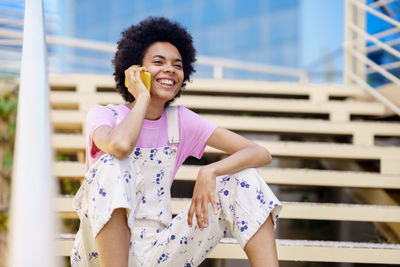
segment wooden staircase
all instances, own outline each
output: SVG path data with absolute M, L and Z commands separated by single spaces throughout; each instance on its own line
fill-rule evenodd
M 275 159 L 271 166 L 259 169 L 261 174 L 273 189 L 284 205 L 278 224 L 277 240 L 279 260 L 284 261 L 337 262 L 400 264 L 400 211 L 398 195 L 400 187 L 400 123 L 396 118 L 392 121 L 378 120 L 387 114 L 387 109 L 380 103 L 354 100 L 363 93 L 361 88 L 351 86 L 339 85 L 217 80 L 196 80 L 187 86 L 183 94 L 174 104 L 184 105 L 222 127 L 235 131 L 252 139 L 269 150 Z M 52 143 L 60 161 L 54 162 L 54 174 L 60 180 L 80 181 L 85 173 L 85 139 L 83 133 L 86 112 L 95 104 L 122 103 L 122 98 L 113 91 L 114 83 L 112 76 L 76 75 L 50 76 L 51 121 L 54 129 Z M 291 237 L 291 229 L 279 226 L 285 220 L 294 222 L 307 221 L 357 222 L 374 223 L 382 236 L 392 243 L 343 240 L 339 237 L 333 240 L 321 233 L 321 240 L 297 239 Z M 190 160 L 178 171 L 172 191 L 174 215 L 190 200 L 186 192 L 192 187 L 200 165 L 225 157 L 223 152 L 207 147 L 204 159 L 199 161 Z M 225 238 L 208 257 L 224 259 L 245 259 L 245 254 L 234 239 Z M 294 193 L 303 190 L 322 193 L 326 190 L 335 190 L 350 197 L 351 201 L 341 201 L 340 197 L 325 201 L 313 201 L 303 202 L 299 199 L 292 200 Z M 62 218 L 77 219 L 77 214 L 72 210 L 72 195 L 60 195 L 56 200 L 56 209 Z M 72 247 L 73 233 L 59 234 L 58 255 L 67 257 Z M 376 139 L 382 140 L 383 144 L 377 144 Z M 351 232 L 346 235 L 352 237 Z

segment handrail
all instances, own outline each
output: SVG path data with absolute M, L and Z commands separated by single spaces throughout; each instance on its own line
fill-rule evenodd
M 351 2 L 358 7 L 372 14 L 389 23 L 397 27 L 400 27 L 400 22 L 397 21 L 375 10 L 367 5 L 364 4 L 359 1 L 353 0 L 346 0 Z
M 214 79 L 222 79 L 222 69 L 225 68 L 237 69 L 256 72 L 262 73 L 279 75 L 286 76 L 295 77 L 299 78 L 299 82 L 307 82 L 308 78 L 306 71 L 293 68 L 275 66 L 266 64 L 252 63 L 235 60 L 217 58 L 213 57 L 200 56 L 197 61 L 199 65 L 203 65 L 214 66 Z
M 16 142 L 12 186 L 10 237 L 10 249 L 9 254 L 10 266 L 14 267 L 27 266 L 42 266 L 47 267 L 60 266 L 56 263 L 55 252 L 55 215 L 53 211 L 53 196 L 55 179 L 51 176 L 52 156 L 50 148 L 50 135 L 49 104 L 46 56 L 46 50 L 44 26 L 43 0 L 31 0 L 25 2 L 25 9 L 24 32 L 21 69 L 21 74 L 17 120 Z
M 367 47 L 366 52 L 369 53 L 375 52 L 381 50 L 382 48 L 376 45 L 369 47 Z M 400 38 L 392 40 L 386 42 L 386 44 L 390 46 L 394 46 L 400 44 Z
M 361 86 L 377 99 L 384 104 L 398 115 L 400 116 L 400 108 L 395 105 L 388 99 L 381 94 L 374 88 L 354 73 L 351 73 L 352 78 L 355 82 Z
M 399 79 L 395 76 L 371 60 L 367 57 L 363 55 L 359 52 L 354 49 L 350 48 L 349 48 L 352 53 L 360 60 L 367 64 L 373 69 L 377 72 L 378 72 L 385 77 L 394 83 L 400 86 L 400 79 Z
M 275 75 L 285 76 L 297 78 L 301 82 L 308 82 L 308 73 L 304 70 L 286 67 L 277 66 L 255 63 L 246 62 L 213 57 L 199 56 L 197 60 L 197 64 L 206 66 L 210 66 L 214 68 L 214 79 L 223 79 L 223 69 L 225 68 L 242 70 Z M 51 35 L 47 35 L 47 42 L 50 44 L 58 45 L 91 50 L 109 53 L 114 53 L 116 48 L 114 44 L 110 43 L 81 39 L 57 36 Z M 22 34 L 20 31 L 16 30 L 0 28 L 0 36 L 3 37 L 17 39 L 22 38 Z
M 375 2 L 374 2 L 370 4 L 369 3 L 369 7 L 379 7 L 384 6 L 393 2 L 397 0 L 380 0 Z
M 349 23 L 350 28 L 351 28 L 356 32 L 361 35 L 365 38 L 373 42 L 378 46 L 397 57 L 400 58 L 400 52 L 394 49 L 388 45 L 379 40 L 371 35 L 363 31 L 362 29 L 355 25 L 351 23 Z
M 398 62 L 387 63 L 385 64 L 381 64 L 380 67 L 386 70 L 388 70 L 400 68 L 400 61 L 396 61 Z M 373 73 L 377 72 L 377 71 L 371 68 L 367 68 L 367 73 L 370 74 L 368 73 Z
M 395 84 L 400 85 L 400 79 L 387 70 L 400 66 L 400 61 L 397 61 L 379 65 L 368 58 L 367 54 L 379 50 L 383 50 L 400 59 L 400 52 L 392 47 L 398 43 L 398 39 L 385 42 L 378 39 L 399 32 L 400 26 L 400 22 L 393 19 L 373 9 L 373 7 L 377 7 L 391 3 L 391 1 L 379 1 L 372 5 L 366 5 L 365 1 L 347 0 L 346 5 L 346 39 L 344 45 L 346 66 L 344 70 L 344 76 L 354 82 L 363 87 L 369 93 L 384 104 L 394 112 L 400 116 L 400 108 L 398 107 L 372 87 L 366 81 L 366 75 L 370 73 L 377 72 Z M 381 19 L 393 25 L 395 28 L 388 29 L 372 35 L 366 32 L 365 25 L 366 11 Z M 366 47 L 367 42 L 372 42 L 376 45 L 370 47 Z

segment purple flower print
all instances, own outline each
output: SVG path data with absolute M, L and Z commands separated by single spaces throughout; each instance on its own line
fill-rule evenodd
M 106 191 L 105 193 L 104 188 L 100 188 L 99 190 L 99 194 L 103 196 L 104 198 L 106 195 Z
M 221 178 L 220 183 L 220 184 L 224 184 L 222 185 L 226 186 L 226 184 L 230 179 L 230 177 L 229 176 L 225 176 Z
M 144 229 L 141 230 L 140 234 L 140 238 L 143 239 L 145 235 L 146 231 L 145 227 Z
M 86 178 L 84 178 L 87 183 L 87 184 L 91 184 L 93 181 L 96 174 L 97 170 L 96 168 L 92 168 L 88 171 L 90 172 L 84 177 Z
M 131 179 L 131 175 L 130 175 L 129 171 L 125 171 L 124 174 L 124 178 L 127 184 L 128 183 L 129 183 Z
M 156 216 L 158 217 L 159 220 L 160 218 L 163 213 L 161 210 Z
M 172 150 L 171 147 L 164 147 L 164 151 L 163 151 L 166 156 L 167 154 L 167 156 L 172 154 Z
M 229 191 L 224 189 L 224 188 L 221 189 L 217 192 L 226 196 L 230 195 L 229 194 Z
M 158 173 L 156 175 L 155 183 L 158 184 L 160 184 L 161 181 L 164 177 L 164 169 L 162 170 Z
M 183 245 L 187 245 L 188 241 L 187 242 L 187 237 L 183 236 L 180 241 L 180 244 Z
M 266 203 L 266 201 L 264 199 L 264 193 L 259 189 L 256 190 L 257 200 L 259 200 L 261 204 L 260 206 L 265 205 Z
M 242 232 L 243 232 L 248 229 L 248 222 L 243 220 L 241 220 L 237 217 L 236 216 L 237 222 L 236 220 L 236 225 L 239 231 Z
M 243 188 L 248 188 L 251 186 L 243 179 L 242 178 L 240 182 L 240 180 L 236 178 L 237 185 L 239 185 Z
M 137 159 L 141 156 L 141 152 L 140 148 L 136 148 L 134 153 L 135 157 L 135 159 Z
M 98 252 L 90 252 L 89 255 L 89 260 L 90 262 L 93 258 L 94 259 L 98 258 Z
M 107 154 L 103 155 L 101 158 L 100 156 L 100 161 L 104 163 L 110 163 L 108 164 L 113 165 L 112 162 L 114 160 L 114 156 Z
M 81 261 L 81 257 L 79 253 L 76 249 L 76 247 L 72 248 L 74 249 L 74 254 L 73 252 L 72 260 L 73 262 L 77 262 Z
M 164 262 L 168 260 L 169 258 L 169 253 L 163 253 L 158 259 L 157 261 L 159 265 L 161 262 Z
M 184 265 L 184 267 L 190 267 L 195 266 L 193 262 L 193 258 L 192 257 L 190 261 L 186 261 Z
M 272 199 L 269 203 L 269 207 L 271 210 L 277 206 L 278 206 L 278 204 L 273 202 Z
M 164 189 L 164 187 L 162 187 L 158 189 L 157 193 L 159 201 L 160 203 L 162 200 L 161 196 L 165 194 Z
M 154 160 L 154 156 L 156 155 L 158 150 L 156 149 L 151 149 L 150 152 L 150 160 Z

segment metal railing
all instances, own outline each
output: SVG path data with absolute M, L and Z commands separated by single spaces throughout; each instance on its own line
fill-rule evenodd
M 381 0 L 368 5 L 366 4 L 366 0 L 346 0 L 345 5 L 345 42 L 344 46 L 345 56 L 344 77 L 345 83 L 355 83 L 362 87 L 369 93 L 384 104 L 394 112 L 400 116 L 400 108 L 394 104 L 377 90 L 367 83 L 367 74 L 375 72 L 380 74 L 391 82 L 400 86 L 400 79 L 391 73 L 390 70 L 400 67 L 400 52 L 392 47 L 400 43 L 400 38 L 385 42 L 380 39 L 400 32 L 400 22 L 390 17 L 375 9 L 386 5 L 392 2 L 391 0 Z M 377 33 L 373 35 L 368 33 L 366 29 L 366 13 L 371 14 L 388 23 L 394 26 L 393 28 Z M 395 62 L 380 65 L 368 58 L 368 53 L 383 50 L 397 58 Z M 367 47 L 368 42 L 371 42 L 375 45 Z
M 25 14 L 19 96 L 16 139 L 12 185 L 9 259 L 11 267 L 30 266 L 37 266 L 52 267 L 57 265 L 55 254 L 55 215 L 53 206 L 55 193 L 55 180 L 51 173 L 52 167 L 52 155 L 50 145 L 50 130 L 46 48 L 44 25 L 43 0 L 31 0 L 25 2 Z

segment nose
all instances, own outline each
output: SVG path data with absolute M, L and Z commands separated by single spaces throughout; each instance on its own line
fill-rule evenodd
M 175 69 L 173 65 L 169 63 L 167 64 L 165 64 L 165 66 L 164 71 L 168 73 L 175 73 Z

